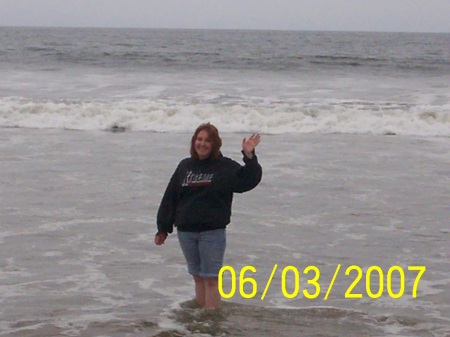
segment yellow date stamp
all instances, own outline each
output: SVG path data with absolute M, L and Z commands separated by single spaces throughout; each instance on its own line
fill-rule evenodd
M 378 266 L 371 266 L 364 270 L 360 266 L 350 265 L 344 270 L 345 277 L 349 279 L 350 283 L 343 294 L 344 298 L 351 299 L 363 298 L 364 294 L 373 299 L 379 298 L 384 295 L 395 299 L 410 295 L 416 299 L 419 283 L 426 270 L 426 266 L 408 266 L 406 274 L 403 267 L 396 265 L 392 266 L 385 270 Z M 300 295 L 300 290 L 306 299 L 314 299 L 321 298 L 323 293 L 323 299 L 327 301 L 343 265 L 337 264 L 332 277 L 327 279 L 322 278 L 320 270 L 317 266 L 310 265 L 302 269 L 289 265 L 283 268 L 281 272 L 281 292 L 284 297 L 292 299 Z M 239 279 L 239 293 L 241 297 L 248 299 L 255 298 L 259 289 L 258 281 L 252 275 L 258 271 L 254 266 L 245 266 L 241 268 L 238 277 L 233 266 L 226 265 L 221 268 L 218 278 L 218 287 L 220 295 L 227 299 L 236 295 L 237 288 L 236 284 Z M 278 269 L 278 264 L 274 264 L 271 272 L 265 283 L 263 292 L 260 298 L 264 300 Z M 410 293 L 405 293 L 406 278 L 412 275 L 415 279 Z M 229 273 L 231 278 L 230 291 L 224 292 L 224 273 Z M 355 289 L 360 283 L 365 287 L 365 291 L 359 291 Z M 303 282 L 308 286 L 302 289 Z M 322 288 L 327 290 L 322 292 Z

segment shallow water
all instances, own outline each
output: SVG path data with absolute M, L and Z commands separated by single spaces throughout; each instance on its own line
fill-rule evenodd
M 450 329 L 449 206 L 450 187 L 449 139 L 390 136 L 325 135 L 264 135 L 258 153 L 264 172 L 263 180 L 256 190 L 235 197 L 232 223 L 228 228 L 228 243 L 225 262 L 238 272 L 243 266 L 253 265 L 258 272 L 245 274 L 256 280 L 258 288 L 254 299 L 243 298 L 238 292 L 225 303 L 220 317 L 205 317 L 202 310 L 189 307 L 185 302 L 193 297 L 193 287 L 174 233 L 163 247 L 153 246 L 156 211 L 168 180 L 180 159 L 187 155 L 190 135 L 140 132 L 122 133 L 52 130 L 2 129 L 0 136 L 1 171 L 0 254 L 0 336 L 202 336 L 209 335 L 246 336 L 450 336 Z M 281 291 L 282 270 L 290 265 L 298 269 L 300 280 L 299 295 L 289 300 Z M 387 272 L 391 266 L 400 266 L 405 272 L 403 297 L 395 299 L 387 295 Z M 367 296 L 366 275 L 370 266 L 379 266 L 384 274 L 384 292 L 378 299 Z M 225 155 L 240 161 L 240 144 L 243 134 L 223 134 Z M 306 266 L 316 266 L 320 273 L 318 298 L 306 299 L 303 290 L 315 293 L 316 287 L 308 282 L 314 274 L 304 274 Z M 344 271 L 351 265 L 360 266 L 364 276 L 350 293 L 361 293 L 363 298 L 344 298 L 357 275 L 357 270 L 346 276 Z M 412 297 L 416 272 L 407 271 L 413 265 L 426 266 L 426 272 L 418 282 L 416 299 Z M 263 302 L 261 297 L 275 263 L 279 266 Z M 287 293 L 294 290 L 294 274 L 293 270 L 285 275 Z M 370 290 L 375 293 L 380 285 L 378 273 L 372 272 Z M 341 267 L 327 300 L 323 300 L 339 263 Z M 394 272 L 391 278 L 394 292 L 398 292 L 399 274 Z M 230 291 L 231 274 L 224 274 L 224 291 Z M 245 292 L 253 290 L 247 285 Z

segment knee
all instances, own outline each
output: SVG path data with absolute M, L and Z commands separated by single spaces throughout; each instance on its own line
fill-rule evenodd
M 208 287 L 212 287 L 217 288 L 218 284 L 218 278 L 216 277 L 214 278 L 208 278 L 204 279 L 205 285 Z
M 200 284 L 204 283 L 204 279 L 197 275 L 195 275 L 194 277 L 193 275 L 194 281 L 196 284 Z

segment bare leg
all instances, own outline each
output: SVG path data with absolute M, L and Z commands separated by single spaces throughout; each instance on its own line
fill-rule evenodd
M 218 278 L 216 277 L 214 278 L 207 278 L 203 279 L 205 288 L 205 308 L 214 309 L 218 309 L 220 306 L 221 298 L 220 294 L 218 290 Z
M 204 279 L 199 276 L 192 276 L 194 277 L 195 287 L 195 299 L 198 305 L 202 307 L 206 306 L 205 305 L 205 284 Z

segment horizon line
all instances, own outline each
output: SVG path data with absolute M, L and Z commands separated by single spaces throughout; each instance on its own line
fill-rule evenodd
M 43 25 L 0 25 L 0 28 L 49 28 L 84 29 L 139 29 L 146 30 L 144 29 L 153 30 L 204 30 L 227 31 L 269 31 L 292 32 L 321 32 L 364 33 L 396 33 L 429 34 L 449 34 L 450 31 L 420 31 L 398 30 L 341 30 L 319 29 L 295 29 L 273 28 L 205 28 L 195 27 L 197 28 L 189 27 L 149 27 L 127 26 L 75 26 L 51 25 L 47 26 Z

